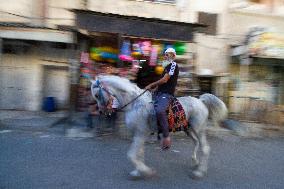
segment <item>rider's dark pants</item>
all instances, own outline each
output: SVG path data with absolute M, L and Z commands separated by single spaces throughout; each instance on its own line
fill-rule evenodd
M 162 132 L 164 138 L 169 136 L 169 128 L 167 115 L 166 111 L 168 107 L 172 97 L 170 94 L 164 93 L 158 93 L 155 97 L 155 104 L 154 106 L 157 118 L 160 126 L 161 126 Z

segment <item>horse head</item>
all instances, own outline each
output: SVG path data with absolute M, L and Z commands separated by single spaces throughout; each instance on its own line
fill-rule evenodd
M 100 75 L 98 76 L 97 76 L 96 80 L 91 81 L 91 89 L 93 98 L 97 101 L 99 108 L 101 111 L 105 111 L 108 102 L 110 102 L 111 98 L 114 97 L 116 98 L 121 106 L 125 105 L 136 97 L 143 92 L 143 91 L 134 84 L 132 83 L 127 79 L 122 77 L 111 75 Z
M 112 93 L 104 86 L 103 85 L 99 78 L 95 79 L 97 80 L 91 80 L 91 90 L 92 96 L 95 100 L 97 102 L 98 108 L 100 113 L 105 112 L 106 112 L 110 103 L 112 97 Z

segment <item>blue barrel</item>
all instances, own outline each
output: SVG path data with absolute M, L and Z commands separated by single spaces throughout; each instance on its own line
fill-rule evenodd
M 54 112 L 56 108 L 55 103 L 55 98 L 53 97 L 45 97 L 44 99 L 43 106 L 43 110 L 47 112 Z

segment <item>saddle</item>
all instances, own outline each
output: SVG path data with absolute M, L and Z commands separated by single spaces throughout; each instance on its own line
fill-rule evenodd
M 167 110 L 168 117 L 169 129 L 170 132 L 183 131 L 187 133 L 188 133 L 189 124 L 186 118 L 185 112 L 182 106 L 178 100 L 177 98 L 172 98 L 172 99 Z

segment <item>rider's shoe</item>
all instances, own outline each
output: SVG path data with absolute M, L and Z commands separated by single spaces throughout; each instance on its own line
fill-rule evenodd
M 170 148 L 171 146 L 171 140 L 169 136 L 165 138 L 163 138 L 161 145 L 162 143 L 162 150 L 166 150 Z

